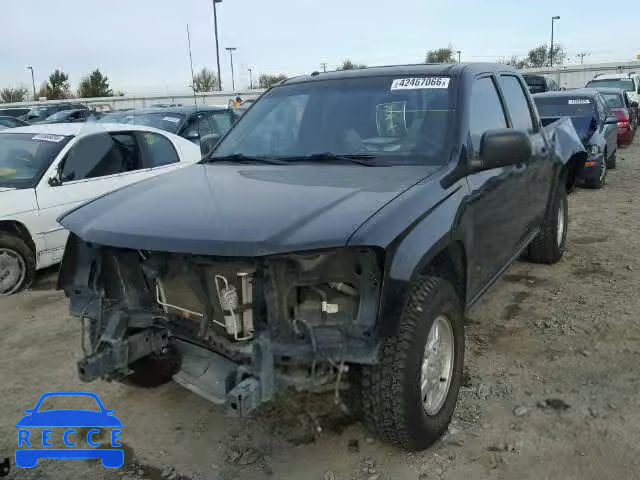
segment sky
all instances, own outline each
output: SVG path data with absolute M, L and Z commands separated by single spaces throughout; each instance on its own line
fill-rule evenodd
M 260 73 L 296 75 L 320 70 L 322 61 L 332 70 L 346 58 L 372 66 L 422 62 L 427 50 L 451 45 L 461 51 L 462 61 L 494 61 L 514 55 L 525 56 L 528 50 L 551 39 L 551 16 L 559 15 L 555 30 L 556 41 L 563 45 L 569 54 L 568 63 L 579 63 L 576 53 L 590 52 L 584 63 L 634 60 L 640 49 L 636 15 L 620 15 L 620 8 L 610 8 L 600 0 L 439 0 L 224 0 L 217 5 L 222 79 L 224 90 L 231 88 L 230 58 L 224 47 L 235 47 L 234 64 L 236 90 L 249 85 L 248 67 L 252 69 L 254 80 Z M 82 75 L 98 68 L 109 77 L 111 87 L 129 94 L 186 92 L 191 81 L 186 26 L 190 26 L 194 69 L 216 68 L 212 0 L 2 0 L 2 41 L 0 45 L 0 87 L 23 85 L 31 87 L 31 78 L 27 66 L 33 65 L 37 87 L 57 68 L 67 72 L 75 91 Z

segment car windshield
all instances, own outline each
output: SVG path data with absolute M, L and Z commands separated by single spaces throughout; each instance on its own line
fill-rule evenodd
M 26 116 L 27 120 L 32 119 L 36 119 L 38 118 L 43 119 L 49 116 L 50 109 L 47 107 L 37 107 L 32 109 L 31 109 Z
M 586 88 L 617 88 L 621 89 L 625 91 L 634 91 L 634 85 L 632 79 L 602 79 L 598 80 L 593 80 L 587 83 Z
M 74 409 L 90 411 L 102 411 L 94 397 L 82 395 L 53 395 L 44 398 L 38 409 L 38 412 L 42 412 L 54 410 Z
M 611 93 L 601 93 L 606 102 L 609 108 L 624 108 L 625 106 L 624 101 L 621 94 Z
M 111 122 L 120 123 L 140 125 L 154 127 L 172 133 L 177 133 L 179 129 L 185 121 L 185 115 L 168 111 L 167 112 L 149 113 L 136 114 L 135 112 L 131 112 L 126 115 L 114 118 L 110 120 Z
M 62 120 L 66 118 L 71 114 L 72 110 L 64 110 L 57 112 L 47 117 L 46 120 Z
M 0 137 L 0 188 L 31 188 L 35 186 L 54 159 L 71 137 L 65 136 L 31 133 L 2 133 Z
M 551 97 L 534 97 L 538 111 L 541 117 L 561 117 L 565 116 L 572 117 L 593 117 L 595 109 L 594 101 L 590 98 L 584 97 L 556 96 Z
M 335 156 L 358 155 L 372 157 L 373 163 L 442 164 L 446 161 L 445 148 L 449 122 L 452 115 L 450 78 L 422 76 L 413 77 L 397 75 L 313 81 L 276 87 L 264 95 L 239 121 L 216 148 L 210 159 L 235 156 L 273 158 L 296 161 L 314 156 L 316 161 L 322 161 L 323 153 L 327 161 L 336 160 Z

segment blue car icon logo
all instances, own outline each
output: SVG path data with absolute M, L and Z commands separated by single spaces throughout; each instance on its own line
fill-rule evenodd
M 114 414 L 114 410 L 105 408 L 96 393 L 76 391 L 60 391 L 43 394 L 33 409 L 24 410 L 26 414 L 15 424 L 18 428 L 18 447 L 15 453 L 15 464 L 21 468 L 34 468 L 40 459 L 100 459 L 105 468 L 120 468 L 124 462 L 124 452 L 119 441 L 123 424 Z M 58 409 L 44 409 L 43 402 L 50 402 L 53 397 L 82 397 L 83 401 L 95 400 L 97 410 L 64 408 Z M 54 428 L 59 436 L 66 448 L 53 448 Z M 108 431 L 109 448 L 105 448 L 101 441 L 106 443 L 104 439 Z M 85 441 L 89 448 L 80 448 Z M 41 429 L 41 436 L 35 429 Z M 83 431 L 76 430 L 79 426 Z

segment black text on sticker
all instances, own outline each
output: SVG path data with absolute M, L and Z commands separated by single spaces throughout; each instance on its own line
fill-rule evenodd
M 416 89 L 439 88 L 445 89 L 448 88 L 450 78 L 446 77 L 416 77 L 412 78 L 393 79 L 391 86 L 391 90 L 408 89 Z

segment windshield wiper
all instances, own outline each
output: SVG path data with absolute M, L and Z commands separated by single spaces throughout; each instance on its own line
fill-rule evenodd
M 284 157 L 277 157 L 280 159 L 290 161 L 314 161 L 318 160 L 323 161 L 345 161 L 371 167 L 372 166 L 377 166 L 369 161 L 375 159 L 375 156 L 370 154 L 338 154 L 331 152 L 324 152 L 318 153 L 298 156 Z
M 275 165 L 285 165 L 288 163 L 277 158 L 263 157 L 253 156 L 241 154 L 237 153 L 223 156 L 209 156 L 201 161 L 202 163 L 229 162 L 242 162 L 261 163 L 265 163 Z

